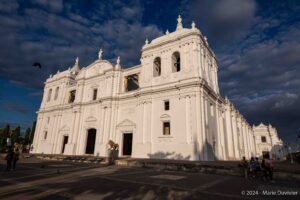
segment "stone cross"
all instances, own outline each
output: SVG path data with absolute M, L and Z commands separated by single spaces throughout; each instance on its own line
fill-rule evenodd
M 118 56 L 117 59 L 117 65 L 120 65 L 120 56 Z
M 102 60 L 102 55 L 103 53 L 102 48 L 101 48 L 98 53 L 98 59 L 101 60 Z
M 196 28 L 195 23 L 193 20 L 192 25 L 192 29 L 195 29 Z

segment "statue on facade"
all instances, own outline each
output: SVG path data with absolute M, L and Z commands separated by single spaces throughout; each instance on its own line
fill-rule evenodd
M 177 26 L 176 30 L 181 30 L 183 28 L 182 23 L 182 19 L 180 15 L 179 15 L 177 19 Z

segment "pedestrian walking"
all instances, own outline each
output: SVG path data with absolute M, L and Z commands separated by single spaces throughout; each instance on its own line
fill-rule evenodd
M 260 176 L 261 178 L 260 172 L 261 174 L 261 165 L 259 161 L 259 159 L 257 156 L 255 159 L 255 176 Z
M 266 180 L 269 178 L 271 182 L 275 182 L 273 180 L 273 167 L 272 160 L 268 157 L 270 156 L 265 156 L 263 160 L 262 159 L 262 164 L 261 166 L 263 171 L 263 175 Z
M 254 157 L 251 157 L 250 161 L 249 162 L 249 167 L 250 175 L 254 178 L 255 178 L 255 174 L 256 164 L 256 160 L 255 162 Z
M 242 157 L 244 158 L 240 161 L 239 166 L 240 167 L 243 169 L 244 177 L 247 178 L 248 178 L 248 162 L 245 157 L 245 156 Z
M 7 162 L 6 171 L 10 171 L 11 169 L 12 162 L 13 158 L 13 151 L 11 147 L 9 147 L 7 153 L 5 157 L 5 159 Z
M 19 157 L 20 153 L 18 148 L 16 148 L 13 155 L 12 168 L 14 170 L 15 170 L 17 161 L 19 160 Z

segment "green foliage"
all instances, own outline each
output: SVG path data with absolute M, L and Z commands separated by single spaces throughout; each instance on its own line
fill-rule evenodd
M 29 128 L 27 128 L 25 132 L 24 143 L 25 145 L 26 143 L 26 145 L 30 143 L 30 139 L 31 129 Z
M 10 134 L 10 126 L 8 123 L 4 129 L 1 129 L 0 140 L 0 152 L 4 152 L 7 147 L 7 143 L 6 140 L 7 138 Z
M 14 129 L 16 130 L 14 130 L 12 135 L 11 136 L 12 140 L 12 144 L 17 143 L 21 142 L 20 141 L 20 126 L 19 126 Z
M 4 129 L 4 133 L 3 131 L 4 137 L 8 138 L 6 137 L 10 136 L 10 126 L 8 123 Z
M 32 144 L 34 135 L 35 133 L 36 125 L 36 121 L 34 121 L 32 127 L 30 137 L 30 144 Z

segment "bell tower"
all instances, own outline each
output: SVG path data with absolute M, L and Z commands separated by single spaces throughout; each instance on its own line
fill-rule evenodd
M 191 28 L 184 28 L 182 22 L 181 16 L 179 14 L 177 21 L 176 31 L 170 33 L 168 29 L 164 35 L 155 39 L 150 42 L 146 39 L 145 44 L 142 49 L 141 60 L 142 69 L 141 72 L 140 87 L 153 87 L 164 84 L 175 84 L 183 81 L 203 78 L 216 93 L 219 93 L 217 81 L 217 70 L 215 57 L 211 49 L 209 48 L 207 40 L 197 28 L 194 22 L 191 23 Z

